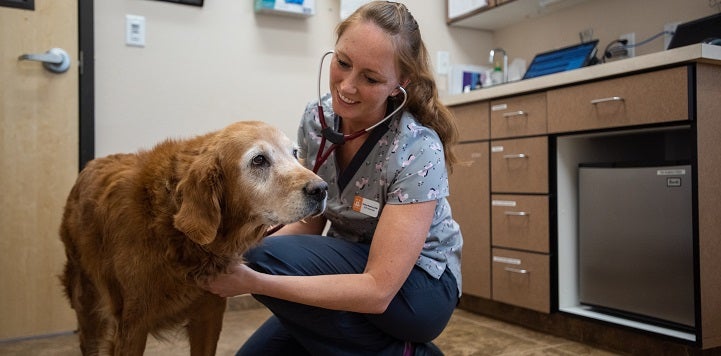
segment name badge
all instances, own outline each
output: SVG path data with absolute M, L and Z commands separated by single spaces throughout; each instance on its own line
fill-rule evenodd
M 377 217 L 379 211 L 380 205 L 378 202 L 359 196 L 355 196 L 354 201 L 352 207 L 353 210 L 372 217 Z

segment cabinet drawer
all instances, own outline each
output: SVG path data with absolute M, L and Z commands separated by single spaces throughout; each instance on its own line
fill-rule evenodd
M 526 308 L 546 313 L 550 313 L 550 276 L 549 255 L 493 248 L 492 252 L 493 258 L 492 266 L 493 274 L 493 300 Z
M 483 140 L 489 138 L 489 104 L 487 101 L 483 101 L 451 107 L 449 108 L 454 115 L 456 120 L 459 132 L 459 141 L 463 142 L 464 141 Z
M 539 137 L 507 140 L 497 140 L 491 142 L 491 191 L 501 193 L 548 193 L 548 140 L 546 136 Z
M 546 94 L 545 93 L 526 95 L 499 100 L 492 101 L 490 105 L 490 114 L 491 138 L 502 138 L 518 136 L 525 136 L 545 134 L 547 131 L 547 125 Z
M 453 172 L 449 175 L 450 193 L 448 199 L 452 209 L 454 218 L 460 226 L 464 238 L 462 265 L 463 293 L 489 299 L 491 298 L 490 231 L 489 155 L 489 142 L 460 143 L 456 148 L 456 153 L 460 162 L 468 162 L 468 165 L 460 164 L 454 166 Z
M 548 117 L 548 132 L 554 133 L 636 125 L 685 120 L 689 119 L 688 95 L 689 85 L 687 66 L 658 71 L 552 90 L 547 93 Z
M 549 202 L 547 196 L 492 195 L 491 206 L 492 242 L 493 246 L 526 250 L 545 253 L 549 253 Z

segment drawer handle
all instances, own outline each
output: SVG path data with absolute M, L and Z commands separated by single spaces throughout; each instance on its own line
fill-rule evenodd
M 524 158 L 528 158 L 528 155 L 524 154 L 511 154 L 507 155 L 504 155 L 503 158 L 508 159 Z
M 504 270 L 508 272 L 516 273 L 521 274 L 528 274 L 531 272 L 525 269 L 520 269 L 509 267 L 505 267 Z
M 505 215 L 510 216 L 529 216 L 530 214 L 530 213 L 522 211 L 521 212 L 509 211 L 504 211 Z
M 524 116 L 528 116 L 529 115 L 525 112 L 521 110 L 522 111 L 510 112 L 504 113 L 503 116 L 504 118 L 508 118 Z
M 606 98 L 591 100 L 590 103 L 594 105 L 595 105 L 606 102 L 617 101 L 623 101 L 625 100 L 621 97 L 615 96 Z

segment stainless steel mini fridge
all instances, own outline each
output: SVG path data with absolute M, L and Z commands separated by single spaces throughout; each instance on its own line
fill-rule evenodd
M 583 165 L 579 165 L 579 297 L 581 304 L 612 313 L 617 313 L 643 321 L 683 327 L 694 327 L 694 279 L 692 211 L 692 171 L 689 165 L 624 166 L 614 165 Z

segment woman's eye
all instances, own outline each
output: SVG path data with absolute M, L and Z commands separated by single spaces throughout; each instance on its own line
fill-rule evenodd
M 268 162 L 265 156 L 261 155 L 257 155 L 252 158 L 252 164 L 258 166 L 267 164 Z
M 375 79 L 370 77 L 366 77 L 367 82 L 371 84 L 376 84 L 380 82 L 381 81 L 379 81 Z
M 338 59 L 337 62 L 340 67 L 347 68 L 351 66 L 346 62 L 340 59 Z

